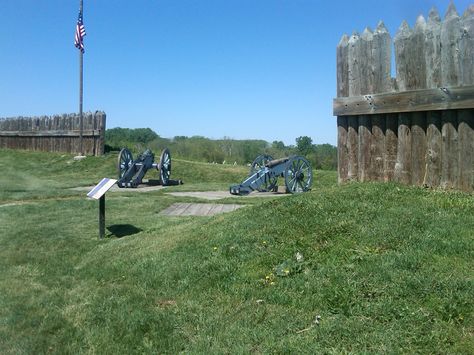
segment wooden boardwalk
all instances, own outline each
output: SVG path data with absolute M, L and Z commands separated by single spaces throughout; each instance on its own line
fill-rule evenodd
M 181 192 L 169 192 L 165 195 L 170 195 L 178 197 L 191 197 L 210 200 L 217 200 L 227 198 L 251 198 L 274 197 L 288 196 L 291 194 L 287 194 L 280 192 L 253 192 L 249 194 L 244 196 L 240 196 L 232 195 L 227 191 L 199 191 L 201 192 L 195 191 L 196 192 L 188 191 Z
M 161 212 L 160 211 L 160 215 L 171 216 L 211 216 L 217 214 L 231 212 L 242 207 L 244 207 L 247 205 L 231 204 L 220 204 L 198 203 L 174 203 L 169 207 Z

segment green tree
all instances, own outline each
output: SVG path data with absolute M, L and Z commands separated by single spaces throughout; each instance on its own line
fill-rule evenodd
M 272 148 L 278 150 L 284 151 L 285 149 L 285 144 L 281 141 L 273 141 L 272 144 Z
M 306 155 L 310 154 L 313 150 L 313 145 L 312 140 L 310 137 L 306 136 L 301 136 L 297 138 L 296 139 L 296 144 L 297 152 L 302 155 Z
M 111 146 L 130 146 L 134 144 L 147 144 L 152 141 L 159 138 L 159 135 L 149 128 L 140 128 L 134 129 L 124 128 L 116 127 L 118 128 L 107 129 L 105 135 L 106 143 Z

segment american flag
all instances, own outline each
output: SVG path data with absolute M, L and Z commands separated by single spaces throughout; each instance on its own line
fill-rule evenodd
M 77 22 L 75 34 L 75 47 L 82 51 L 84 54 L 84 47 L 83 38 L 86 34 L 84 25 L 83 24 L 83 19 L 82 14 L 83 13 L 79 12 L 78 20 Z

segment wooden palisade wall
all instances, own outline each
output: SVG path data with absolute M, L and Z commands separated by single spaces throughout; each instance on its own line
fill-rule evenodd
M 459 16 L 452 2 L 443 21 L 435 8 L 431 10 L 427 21 L 420 15 L 413 29 L 404 21 L 394 39 L 396 78 L 391 78 L 391 37 L 381 21 L 374 32 L 367 28 L 362 34 L 344 35 L 337 47 L 337 97 L 334 101 L 334 114 L 337 118 L 338 132 L 338 174 L 340 182 L 353 181 L 393 181 L 420 186 L 451 188 L 474 192 L 474 5 L 470 5 L 463 15 Z
M 62 115 L 48 116 L 28 118 L 22 117 L 0 119 L 0 148 L 20 149 L 57 152 L 80 153 L 80 118 L 78 114 L 64 114 Z M 106 123 L 106 116 L 104 112 L 97 111 L 94 113 L 83 113 L 83 153 L 86 155 L 100 155 L 104 154 L 105 135 Z

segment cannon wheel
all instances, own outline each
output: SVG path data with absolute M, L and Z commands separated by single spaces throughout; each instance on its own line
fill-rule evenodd
M 284 173 L 285 179 L 285 183 L 287 192 L 294 193 L 306 192 L 306 191 L 310 190 L 312 182 L 312 169 L 310 163 L 303 157 L 299 156 L 291 157 L 287 163 L 286 168 Z
M 132 153 L 126 148 L 122 148 L 118 156 L 118 161 L 117 166 L 119 179 L 121 179 L 126 172 L 130 167 L 132 165 L 133 159 Z
M 168 183 L 170 178 L 171 170 L 171 157 L 170 152 L 168 148 L 166 148 L 162 151 L 158 168 L 159 174 L 159 178 L 161 185 L 166 186 Z
M 249 176 L 253 174 L 257 171 L 265 167 L 265 165 L 269 162 L 273 160 L 273 159 L 270 155 L 262 154 L 264 155 L 259 155 L 252 163 L 250 171 Z M 276 176 L 269 179 L 263 184 L 259 187 L 256 189 L 260 192 L 274 191 L 276 187 L 278 177 Z

